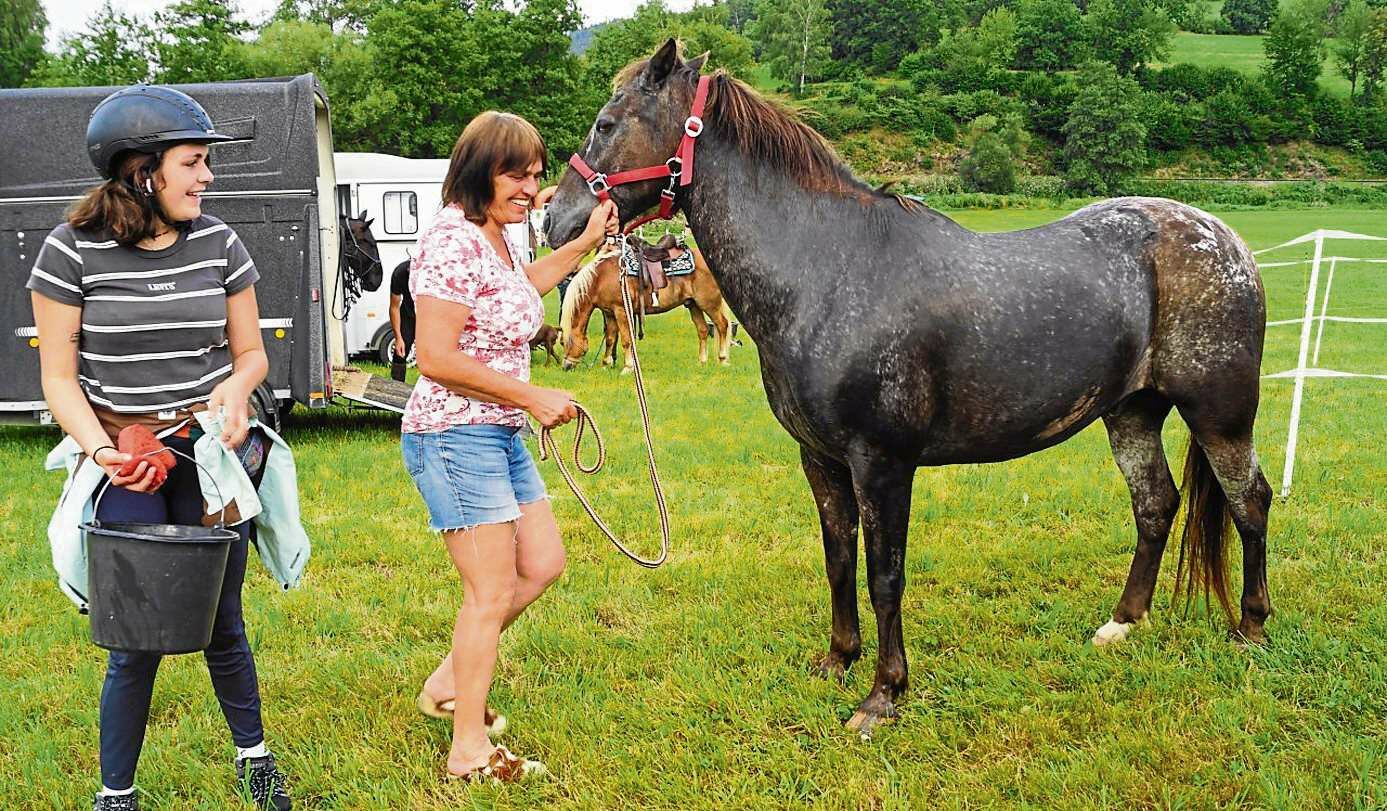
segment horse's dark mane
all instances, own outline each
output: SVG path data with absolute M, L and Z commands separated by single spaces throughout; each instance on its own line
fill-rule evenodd
M 796 113 L 762 96 L 749 86 L 720 69 L 713 74 L 707 107 L 708 117 L 719 125 L 728 141 L 735 145 L 744 155 L 794 178 L 807 188 L 860 197 L 878 197 L 876 191 L 855 178 L 823 136 L 799 119 Z
M 723 69 L 718 69 L 713 74 L 704 118 L 719 125 L 722 135 L 744 155 L 791 177 L 808 189 L 835 193 L 862 199 L 897 199 L 895 195 L 880 193 L 855 177 L 830 144 L 822 135 L 801 120 L 795 112 L 764 96 Z M 642 59 L 629 64 L 614 77 L 613 86 L 618 88 L 638 79 L 650 60 Z M 681 69 L 676 75 L 687 75 Z

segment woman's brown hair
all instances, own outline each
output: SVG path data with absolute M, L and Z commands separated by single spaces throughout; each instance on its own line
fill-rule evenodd
M 487 208 L 492 202 L 494 176 L 507 172 L 527 172 L 535 160 L 541 163 L 541 173 L 547 166 L 547 147 L 538 130 L 521 116 L 488 110 L 474 118 L 465 128 L 453 148 L 442 191 L 443 205 L 458 205 L 469 220 L 479 224 L 485 222 Z
M 161 163 L 164 152 L 146 154 L 132 151 L 122 158 L 113 177 L 90 191 L 68 211 L 68 224 L 75 229 L 102 234 L 126 247 L 156 235 L 156 225 L 165 221 L 154 193 L 155 174 Z

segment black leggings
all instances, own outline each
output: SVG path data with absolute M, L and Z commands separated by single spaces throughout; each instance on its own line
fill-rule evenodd
M 231 546 L 210 645 L 204 652 L 211 680 L 236 747 L 248 748 L 263 742 L 260 697 L 255 667 L 242 618 L 241 588 L 246 567 L 251 526 L 249 521 L 232 528 L 241 536 Z M 148 719 L 155 676 L 162 657 L 151 653 L 111 651 L 100 701 L 100 760 L 103 786 L 117 791 L 132 787 Z M 100 501 L 98 518 L 103 521 L 198 525 L 201 519 L 203 502 L 195 465 L 181 456 L 163 486 L 154 493 L 139 493 L 111 486 Z M 178 451 L 193 455 L 193 441 L 169 436 L 161 441 Z

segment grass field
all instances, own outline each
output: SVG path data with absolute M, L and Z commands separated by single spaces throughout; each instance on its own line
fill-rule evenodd
M 1260 74 L 1266 61 L 1263 45 L 1263 36 L 1197 34 L 1183 31 L 1175 33 L 1171 55 L 1165 64 L 1187 63 L 1206 68 L 1219 67 L 1228 67 L 1249 75 Z M 1326 55 L 1318 81 L 1320 86 L 1329 92 L 1341 96 L 1348 96 L 1350 87 L 1348 81 L 1336 71 L 1333 55 Z
M 828 603 L 815 515 L 793 443 L 772 419 L 763 397 L 753 347 L 734 348 L 731 367 L 697 366 L 687 317 L 651 318 L 642 351 L 652 402 L 657 450 L 673 511 L 674 551 L 669 565 L 651 573 L 621 559 L 585 518 L 549 462 L 541 465 L 571 550 L 568 573 L 505 637 L 493 703 L 510 716 L 512 749 L 548 761 L 553 777 L 516 788 L 464 788 L 441 780 L 449 727 L 418 715 L 412 698 L 445 647 L 460 588 L 399 459 L 397 421 L 386 414 L 341 409 L 295 413 L 286 434 L 296 449 L 306 522 L 316 548 L 304 587 L 280 594 L 255 562 L 245 590 L 271 745 L 292 776 L 297 808 L 900 808 L 1010 806 L 1041 808 L 1379 808 L 1387 806 L 1387 536 L 1384 381 L 1310 380 L 1294 492 L 1271 508 L 1271 646 L 1240 650 L 1200 613 L 1183 619 L 1170 605 L 1171 550 L 1152 620 L 1120 648 L 1096 650 L 1087 641 L 1117 600 L 1134 545 L 1128 496 L 1097 425 L 1057 448 L 1006 464 L 921 470 L 916 479 L 903 616 L 913 684 L 898 719 L 865 745 L 840 726 L 869 687 L 877 645 L 863 586 L 865 656 L 842 686 L 810 676 L 807 665 L 827 645 Z M 62 479 L 40 470 L 53 430 L 0 428 L 0 464 L 7 474 L 0 506 L 0 794 L 7 808 L 79 808 L 97 786 L 96 707 L 105 657 L 54 584 L 43 530 Z M 163 664 L 139 778 L 146 809 L 233 808 L 229 742 L 200 657 L 174 657 Z M 594 366 L 567 373 L 538 364 L 537 381 L 571 388 L 595 414 L 609 443 L 609 469 L 585 484 L 612 525 L 650 550 L 657 538 L 630 379 Z M 1223 216 L 1257 250 L 1321 226 L 1387 235 L 1387 211 L 1232 211 Z M 1359 372 L 1387 371 L 1383 325 L 1328 324 L 1321 366 Z M 1387 316 L 1383 266 L 1339 265 L 1329 314 Z M 1266 380 L 1255 440 L 1270 482 L 1280 484 L 1291 383 Z M 1301 315 L 1307 266 L 1265 270 L 1271 320 Z M 1025 227 L 1061 216 L 1059 211 L 963 212 L 953 216 L 979 230 Z M 1295 367 L 1297 327 L 1269 327 L 1265 372 Z M 1387 243 L 1338 243 L 1334 254 L 1387 257 Z M 1166 436 L 1172 458 L 1183 453 L 1185 428 L 1172 418 Z M 1310 256 L 1305 244 L 1262 257 L 1277 262 Z

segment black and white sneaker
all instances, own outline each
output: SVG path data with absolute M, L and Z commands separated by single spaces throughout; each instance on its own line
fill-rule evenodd
M 289 811 L 293 805 L 286 791 L 287 785 L 287 777 L 277 769 L 273 754 L 262 757 L 243 758 L 236 760 L 236 767 L 238 784 L 246 790 L 257 807 L 277 811 Z
M 93 811 L 138 811 L 137 793 L 132 792 L 124 795 L 109 795 L 97 794 L 94 800 Z

